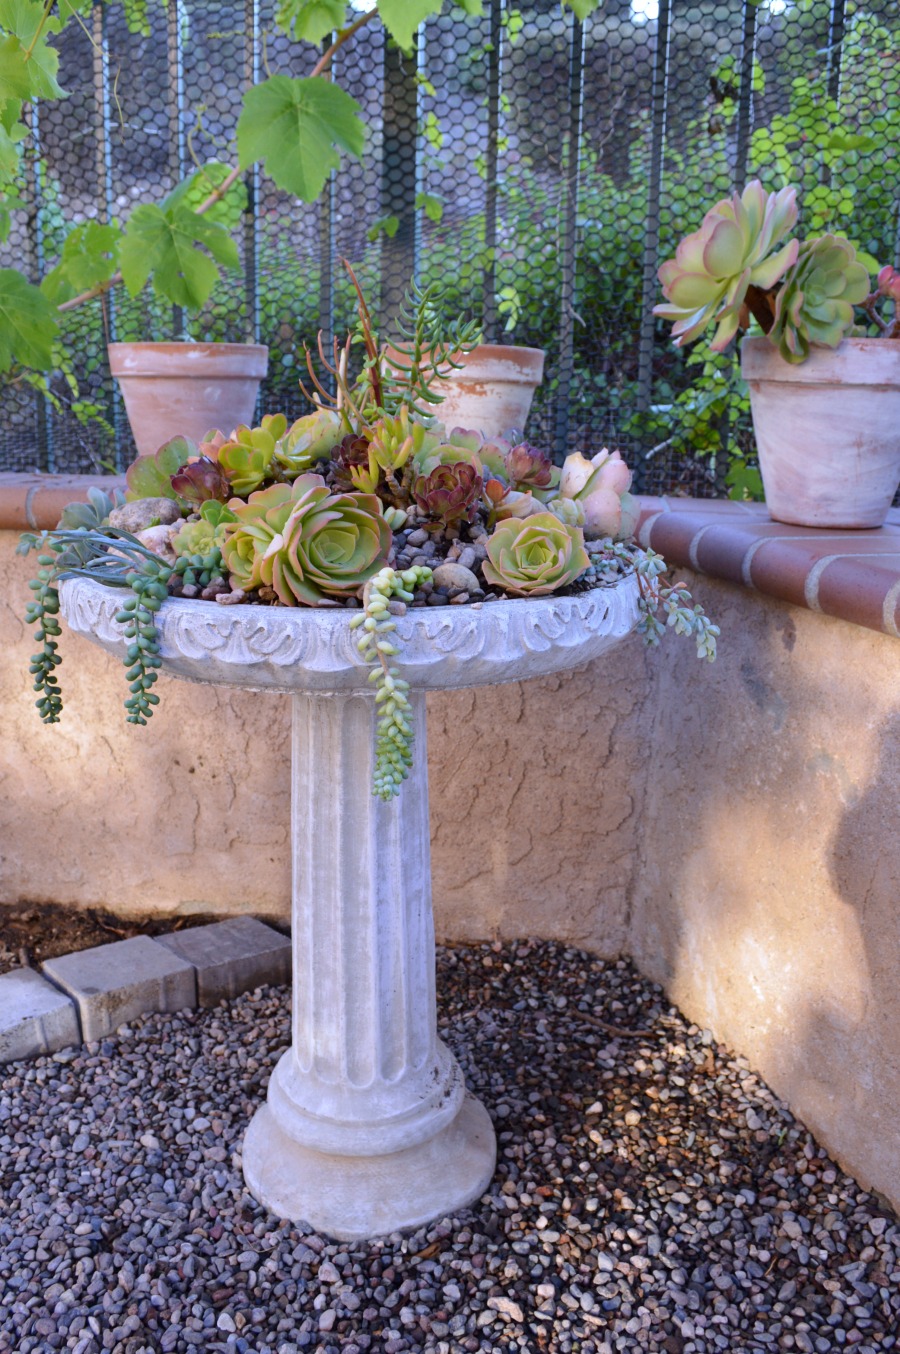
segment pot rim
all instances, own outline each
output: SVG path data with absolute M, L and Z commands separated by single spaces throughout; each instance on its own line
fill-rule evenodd
M 186 341 L 120 343 L 108 343 L 107 349 L 111 371 L 114 377 L 166 378 L 215 378 L 264 379 L 268 368 L 268 346 L 260 344 L 226 343 L 203 343 Z
M 740 352 L 742 377 L 749 382 L 768 381 L 791 385 L 853 385 L 877 387 L 900 387 L 900 341 L 868 336 L 851 336 L 843 339 L 836 349 L 815 346 L 806 362 L 794 364 L 787 362 L 766 336 L 757 335 L 743 338 Z

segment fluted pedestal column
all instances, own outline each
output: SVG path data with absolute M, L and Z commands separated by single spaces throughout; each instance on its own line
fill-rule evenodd
M 300 693 L 293 695 L 292 819 L 294 987 L 292 1045 L 272 1073 L 267 1102 L 254 1116 L 243 1145 L 244 1175 L 253 1194 L 279 1216 L 305 1221 L 339 1240 L 354 1240 L 420 1224 L 473 1202 L 487 1187 L 495 1164 L 495 1135 L 484 1107 L 466 1092 L 459 1066 L 436 1034 L 433 925 L 431 903 L 425 697 L 413 692 L 416 747 L 414 767 L 398 798 L 387 805 L 370 793 L 374 753 L 372 696 L 366 693 Z

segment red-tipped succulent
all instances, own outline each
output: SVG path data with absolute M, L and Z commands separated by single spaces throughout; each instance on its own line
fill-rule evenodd
M 180 498 L 192 503 L 200 503 L 212 500 L 224 502 L 231 496 L 232 492 L 229 480 L 217 462 L 204 455 L 183 464 L 171 477 L 172 487 Z
M 432 519 L 434 527 L 444 527 L 463 521 L 472 522 L 482 488 L 482 479 L 476 468 L 465 460 L 451 464 L 438 465 L 427 475 L 418 475 L 413 484 L 413 493 L 419 510 Z
M 505 457 L 505 462 L 510 484 L 517 490 L 550 488 L 559 477 L 557 472 L 554 476 L 554 468 L 548 453 L 524 441 L 510 448 Z

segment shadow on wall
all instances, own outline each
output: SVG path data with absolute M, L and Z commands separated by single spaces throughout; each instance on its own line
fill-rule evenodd
M 900 1200 L 900 1142 L 895 1127 L 900 1111 L 900 840 L 896 825 L 900 786 L 900 715 L 897 710 L 896 641 L 823 617 L 740 594 L 704 579 L 707 606 L 723 627 L 721 658 L 693 687 L 684 655 L 670 650 L 661 676 L 654 742 L 662 759 L 648 788 L 644 817 L 654 834 L 644 845 L 635 883 L 632 951 L 644 971 L 661 982 L 686 1013 L 746 1055 L 795 1112 L 858 1177 Z

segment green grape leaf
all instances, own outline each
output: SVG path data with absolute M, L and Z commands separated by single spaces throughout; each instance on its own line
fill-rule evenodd
M 433 222 L 438 223 L 443 219 L 443 203 L 440 197 L 424 192 L 420 192 L 415 195 L 415 210 L 424 209 L 426 217 Z
M 231 268 L 239 267 L 239 258 L 236 244 L 222 227 L 179 205 L 167 211 L 156 205 L 145 204 L 136 208 L 130 217 L 120 248 L 120 266 L 125 284 L 131 295 L 136 295 L 152 275 L 154 291 L 176 304 L 195 310 L 204 304 L 219 276 L 215 261 Z M 202 252 L 198 245 L 203 246 L 209 253 Z
M 421 22 L 430 16 L 441 13 L 442 0 L 377 0 L 377 9 L 385 27 L 398 46 L 407 51 L 412 48 L 414 35 Z
M 367 238 L 370 242 L 374 242 L 382 233 L 389 238 L 393 238 L 396 234 L 400 223 L 399 217 L 395 215 L 387 215 L 376 220 L 367 232 Z
M 185 206 L 195 212 L 216 188 L 222 184 L 231 172 L 231 167 L 218 161 L 210 161 L 200 167 L 196 172 L 177 186 L 160 204 L 165 211 L 176 206 Z M 236 229 L 247 206 L 248 198 L 246 186 L 242 180 L 237 180 L 227 191 L 224 197 L 204 214 L 205 219 L 220 225 L 230 232 Z
M 586 20 L 601 4 L 603 0 L 562 0 L 562 8 L 571 8 L 576 18 L 581 21 Z
M 107 225 L 94 220 L 89 220 L 72 229 L 64 241 L 60 262 L 44 277 L 40 289 L 55 304 L 60 304 L 75 295 L 109 281 L 117 267 L 117 251 L 123 234 L 117 225 Z
M 14 359 L 30 367 L 46 370 L 53 366 L 53 345 L 58 325 L 53 306 L 37 287 L 28 282 L 20 273 L 13 269 L 0 269 L 0 371 L 8 371 Z
M 318 43 L 335 31 L 343 27 L 346 17 L 346 0 L 280 0 L 276 10 L 276 24 L 286 32 L 292 33 L 295 39 Z
M 294 78 L 276 75 L 250 89 L 245 96 L 236 132 L 242 169 L 260 159 L 277 186 L 305 201 L 313 201 L 322 190 L 331 170 L 339 165 L 338 147 L 358 157 L 364 148 L 365 130 L 356 101 L 331 81 L 318 78 Z
M 58 19 L 45 19 L 44 5 L 38 0 L 0 0 L 0 27 L 9 34 L 0 45 L 0 99 L 10 98 L 26 100 L 37 97 L 60 98 L 65 94 L 56 79 L 59 63 L 58 52 L 47 44 L 45 35 L 58 31 L 61 25 Z
M 483 13 L 483 0 L 456 0 L 457 5 L 465 11 L 469 15 L 475 17 L 481 17 Z

